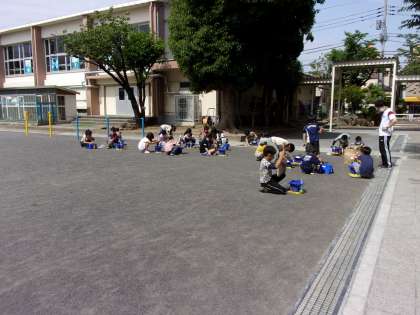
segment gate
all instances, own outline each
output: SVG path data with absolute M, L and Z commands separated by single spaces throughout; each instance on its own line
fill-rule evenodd
M 175 103 L 176 123 L 187 123 L 194 124 L 200 120 L 201 116 L 201 109 L 198 95 L 175 95 Z

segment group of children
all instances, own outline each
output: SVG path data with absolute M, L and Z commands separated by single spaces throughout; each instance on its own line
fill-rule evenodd
M 260 161 L 260 183 L 262 188 L 262 192 L 277 194 L 285 194 L 289 191 L 279 183 L 285 178 L 286 170 L 288 165 L 293 165 L 296 160 L 290 155 L 296 147 L 285 139 L 278 137 L 271 137 L 265 134 L 258 139 L 253 139 L 251 133 L 247 133 L 246 137 L 248 144 L 253 145 L 254 140 L 258 142 L 255 154 L 257 161 Z M 374 175 L 374 164 L 371 155 L 371 148 L 365 145 L 361 137 L 356 137 L 354 143 L 349 145 L 350 135 L 346 134 L 342 134 L 333 140 L 332 147 L 340 147 L 343 151 L 350 146 L 357 152 L 352 158 L 353 160 L 349 166 L 350 173 L 362 178 L 372 179 Z M 304 156 L 299 158 L 298 165 L 299 163 L 302 172 L 306 174 L 325 173 L 328 163 L 324 163 L 320 157 L 319 137 L 323 130 L 318 124 L 311 122 L 309 125 L 305 126 L 303 139 L 306 152 Z
M 122 134 L 122 133 L 119 128 L 111 127 L 109 136 L 107 140 L 107 147 L 110 149 L 114 148 L 115 149 L 124 149 L 126 145 L 123 139 Z M 96 149 L 106 147 L 102 146 L 98 147 L 93 136 L 93 134 L 92 130 L 88 129 L 87 129 L 82 137 L 80 141 L 81 147 L 86 148 L 92 149 Z
M 178 155 L 182 154 L 184 148 L 191 148 L 196 146 L 197 141 L 193 135 L 191 128 L 187 128 L 183 135 L 176 141 L 173 134 L 176 130 L 176 127 L 172 125 L 162 125 L 157 139 L 155 139 L 154 134 L 150 132 L 139 142 L 138 149 L 143 153 L 148 154 L 152 152 L 163 152 L 169 155 Z M 203 156 L 224 155 L 230 148 L 228 140 L 223 131 L 212 128 L 206 125 L 200 133 L 198 142 L 199 146 L 199 151 Z

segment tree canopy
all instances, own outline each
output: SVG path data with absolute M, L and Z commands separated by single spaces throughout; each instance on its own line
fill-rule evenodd
M 260 1 L 238 0 L 205 0 L 201 1 L 187 0 L 173 0 L 171 15 L 169 20 L 170 38 L 170 46 L 182 70 L 191 81 L 193 88 L 197 91 L 222 90 L 223 94 L 236 93 L 256 85 L 264 88 L 264 95 L 268 97 L 264 103 L 268 103 L 274 89 L 280 90 L 287 75 L 294 71 L 300 72 L 301 68 L 296 66 L 298 57 L 302 51 L 304 38 L 310 35 L 310 31 L 313 25 L 316 12 L 315 5 L 325 0 L 282 0 Z M 232 119 L 233 113 L 222 113 L 222 120 L 227 117 Z M 226 110 L 233 104 L 224 103 L 222 107 Z
M 403 46 L 396 51 L 398 51 L 397 56 L 404 58 L 405 62 L 406 62 L 405 66 L 401 70 L 401 74 L 408 75 L 413 75 L 420 74 L 420 36 L 417 34 L 408 34 L 404 35 L 399 36 L 405 39 Z
M 150 33 L 139 32 L 130 24 L 128 16 L 115 16 L 112 9 L 102 13 L 96 12 L 94 16 L 89 19 L 89 23 L 81 31 L 67 35 L 65 39 L 66 52 L 70 55 L 76 56 L 104 71 L 126 91 L 132 106 L 135 117 L 142 117 L 145 113 L 146 81 L 151 71 L 154 64 L 163 57 L 164 51 L 164 44 L 160 39 L 156 39 L 154 35 Z M 130 83 L 130 76 L 134 76 L 135 83 L 138 89 L 139 95 L 138 102 Z
M 412 12 L 411 16 L 412 17 L 408 19 L 404 21 L 403 20 L 402 27 L 404 27 L 418 29 L 420 29 L 420 0 L 404 0 L 404 2 L 405 6 L 401 9 L 401 11 L 406 12 Z

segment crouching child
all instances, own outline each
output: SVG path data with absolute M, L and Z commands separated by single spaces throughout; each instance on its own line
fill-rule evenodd
M 285 158 L 285 154 L 284 150 L 280 152 L 279 157 L 275 164 L 273 161 L 277 152 L 275 148 L 271 146 L 265 146 L 263 153 L 263 157 L 260 164 L 260 184 L 262 188 L 261 192 L 283 195 L 287 194 L 287 189 L 279 183 L 285 178 L 285 171 L 286 167 Z
M 318 156 L 313 153 L 309 153 L 304 156 L 304 157 L 301 164 L 301 169 L 303 173 L 308 174 L 312 174 L 319 173 L 322 165 L 322 163 Z
M 374 164 L 373 159 L 371 156 L 371 148 L 366 146 L 361 148 L 361 153 L 358 158 L 358 161 L 354 162 L 349 165 L 350 173 L 360 175 L 361 179 L 362 178 L 370 179 L 374 177 Z

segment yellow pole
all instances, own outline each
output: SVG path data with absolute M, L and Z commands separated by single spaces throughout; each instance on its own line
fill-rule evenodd
M 51 112 L 48 112 L 48 116 L 49 130 L 49 137 L 52 137 L 52 116 Z
M 28 119 L 29 121 L 29 115 L 28 111 L 24 111 L 24 121 L 25 135 L 28 136 L 29 134 L 29 124 Z

